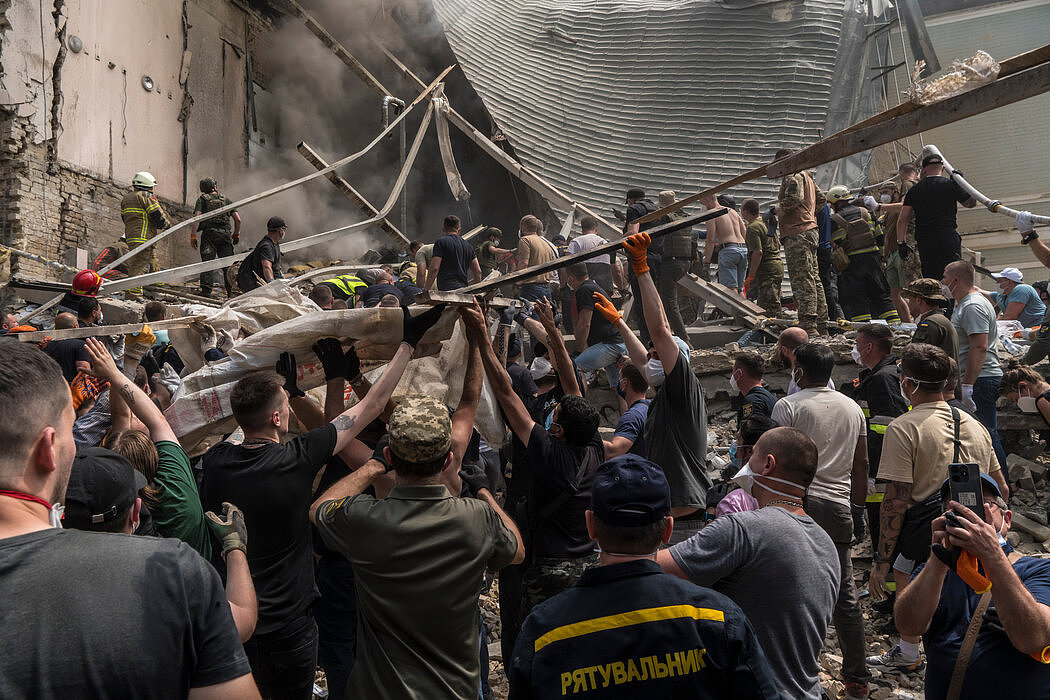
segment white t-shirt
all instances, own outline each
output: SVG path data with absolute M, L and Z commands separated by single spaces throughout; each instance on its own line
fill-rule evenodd
M 843 394 L 824 387 L 803 389 L 792 395 L 780 399 L 773 408 L 772 418 L 778 425 L 793 427 L 805 433 L 816 443 L 818 454 L 818 466 L 816 475 L 808 490 L 808 495 L 846 505 L 850 505 L 851 477 L 853 459 L 858 437 L 866 436 L 867 432 L 865 420 L 862 410 L 854 401 Z

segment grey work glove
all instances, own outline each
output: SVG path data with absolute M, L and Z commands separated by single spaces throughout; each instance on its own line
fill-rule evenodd
M 239 549 L 247 555 L 247 530 L 243 513 L 239 508 L 228 502 L 223 502 L 223 515 L 221 519 L 211 510 L 205 513 L 208 525 L 214 535 L 222 541 L 223 546 L 222 553 L 224 557 L 232 549 Z
M 372 455 L 372 459 L 381 463 L 385 468 L 385 472 L 390 472 L 392 467 L 385 455 L 385 449 L 389 444 L 389 434 L 385 433 L 377 442 Z
M 479 465 L 475 464 L 464 464 L 460 470 L 459 475 L 462 481 L 467 484 L 473 494 L 477 496 L 481 489 L 491 490 L 486 475 Z
M 403 313 L 403 341 L 415 348 L 425 333 L 436 324 L 446 304 L 439 304 L 416 316 L 412 316 L 407 306 L 402 307 Z

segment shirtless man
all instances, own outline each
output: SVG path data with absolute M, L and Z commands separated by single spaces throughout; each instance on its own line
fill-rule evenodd
M 747 274 L 747 249 L 745 241 L 746 227 L 737 212 L 732 209 L 723 215 L 707 221 L 707 237 L 705 242 L 704 257 L 705 263 L 710 265 L 717 245 L 723 246 L 718 254 L 718 282 L 738 292 L 742 291 Z M 721 206 L 713 195 L 700 199 L 701 204 L 709 210 L 717 209 Z

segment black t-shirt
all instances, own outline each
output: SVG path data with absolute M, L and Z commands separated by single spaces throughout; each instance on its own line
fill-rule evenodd
M 90 357 L 86 352 L 84 339 L 67 339 L 63 340 L 51 340 L 43 347 L 44 352 L 54 359 L 61 367 L 63 375 L 67 382 L 72 382 L 78 372 L 76 362 L 81 361 L 90 363 Z
M 700 384 L 692 370 L 686 353 L 680 352 L 678 361 L 656 393 L 650 405 L 645 430 L 645 437 L 649 458 L 664 470 L 670 489 L 673 506 L 704 508 L 706 504 L 706 492 L 712 485 L 706 471 L 707 433 L 706 404 Z
M 575 303 L 578 312 L 588 308 L 593 311 L 587 341 L 588 346 L 603 343 L 622 343 L 623 339 L 616 327 L 612 324 L 599 312 L 595 308 L 594 293 L 606 293 L 594 280 L 587 279 L 575 292 Z
M 279 269 L 281 254 L 279 244 L 275 242 L 267 235 L 263 237 L 242 263 L 238 273 L 238 285 L 242 291 L 249 291 L 260 286 L 254 275 L 264 280 L 262 261 L 266 260 L 271 262 L 275 280 L 282 277 Z
M 597 430 L 586 447 L 571 447 L 567 443 L 554 439 L 541 425 L 535 424 L 530 436 L 525 457 L 530 478 L 528 501 L 532 553 L 534 557 L 565 557 L 576 558 L 593 553 L 593 543 L 586 531 L 584 512 L 590 507 L 591 492 L 595 471 L 604 458 L 604 445 Z
M 742 420 L 759 414 L 770 418 L 777 398 L 761 385 L 757 385 L 745 394 L 738 398 L 739 404 L 737 408 L 737 426 L 738 430 Z
M 925 234 L 955 233 L 957 226 L 957 204 L 970 200 L 970 195 L 953 180 L 942 176 L 925 177 L 909 189 L 902 203 L 913 208 L 914 212 L 917 241 L 921 241 Z
M 396 297 L 399 305 L 407 304 L 401 292 L 397 287 L 390 283 L 376 283 L 364 289 L 360 296 L 363 307 L 369 308 L 378 306 L 383 297 L 388 294 L 392 295 Z
M 0 540 L 0 623 L 5 632 L 0 643 L 0 698 L 186 698 L 191 688 L 221 684 L 251 672 L 235 627 L 222 583 L 211 565 L 180 540 L 58 529 L 47 529 Z
M 437 240 L 434 245 L 433 256 L 442 258 L 435 285 L 439 291 L 455 290 L 466 286 L 471 263 L 476 257 L 476 253 L 473 247 L 458 235 L 446 234 Z
M 221 513 L 221 502 L 228 501 L 237 505 L 244 513 L 248 529 L 248 559 L 260 607 L 256 634 L 276 631 L 287 621 L 305 612 L 316 597 L 313 574 L 313 566 L 308 508 L 312 501 L 311 486 L 316 473 L 332 456 L 336 440 L 335 427 L 329 423 L 281 445 L 273 444 L 250 448 L 223 441 L 204 454 L 201 499 L 205 509 Z
M 511 379 L 513 391 L 519 396 L 526 405 L 538 394 L 538 388 L 529 369 L 522 366 L 516 362 L 509 362 L 506 366 L 507 372 Z

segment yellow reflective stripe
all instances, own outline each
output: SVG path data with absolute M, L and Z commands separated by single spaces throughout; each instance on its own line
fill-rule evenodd
M 871 418 L 871 416 L 870 409 L 866 406 L 862 406 L 862 411 L 865 418 Z
M 894 581 L 886 581 L 884 584 L 885 588 L 891 592 L 895 592 L 896 590 L 896 585 Z
M 888 426 L 879 424 L 873 424 L 875 423 L 869 425 L 869 430 L 877 434 L 881 435 L 885 435 Z
M 849 256 L 853 256 L 865 253 L 874 252 L 878 252 L 879 248 L 876 246 L 870 247 L 863 249 L 855 251 L 849 253 Z
M 877 492 L 867 495 L 865 501 L 868 503 L 879 503 L 883 502 L 885 494 Z
M 636 610 L 614 615 L 591 619 L 558 627 L 539 637 L 534 644 L 535 653 L 551 643 L 608 630 L 632 626 L 645 623 L 683 618 L 724 622 L 724 611 L 697 607 L 689 605 L 675 605 Z

